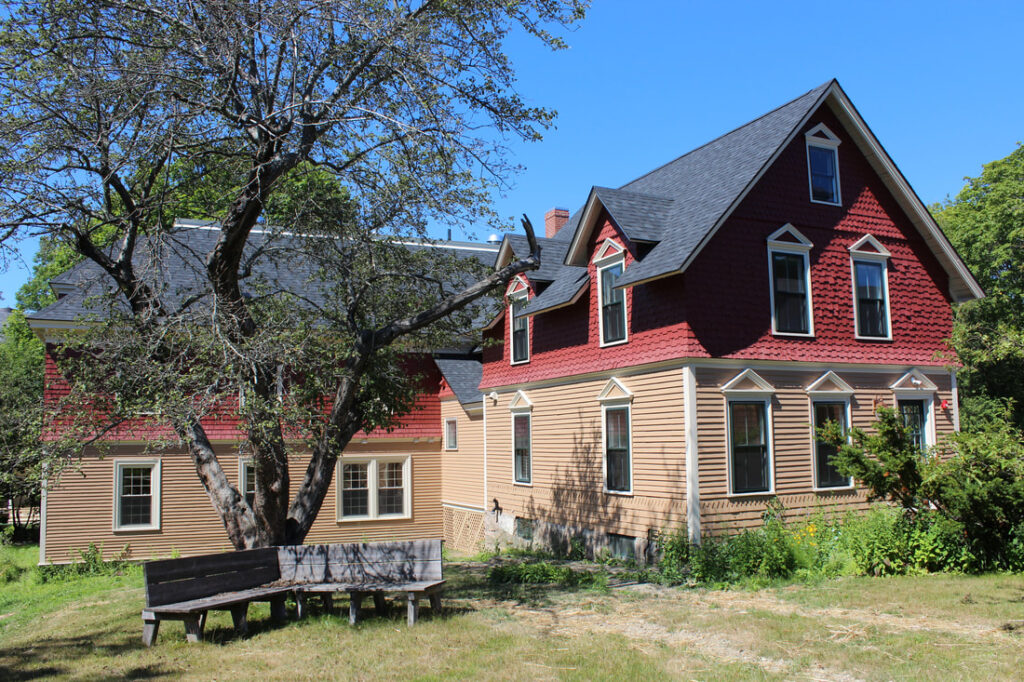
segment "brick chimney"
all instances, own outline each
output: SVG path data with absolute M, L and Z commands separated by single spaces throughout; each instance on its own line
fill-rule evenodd
M 545 237 L 550 238 L 554 237 L 557 233 L 567 222 L 570 215 L 568 210 L 563 208 L 551 208 L 545 215 Z

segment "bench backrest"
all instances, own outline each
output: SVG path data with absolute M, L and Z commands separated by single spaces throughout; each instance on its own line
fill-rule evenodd
M 282 580 L 298 583 L 326 583 L 387 584 L 442 580 L 441 539 L 408 541 L 284 546 L 278 548 L 278 558 Z
M 271 547 L 148 562 L 144 564 L 147 606 L 153 607 L 210 596 L 224 592 L 248 589 L 278 580 L 280 576 L 277 548 Z

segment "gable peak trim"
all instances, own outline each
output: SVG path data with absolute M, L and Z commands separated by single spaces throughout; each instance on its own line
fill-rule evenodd
M 838 147 L 841 143 L 840 138 L 833 133 L 824 123 L 819 123 L 805 133 L 805 138 L 808 143 L 816 143 L 832 147 Z
M 889 258 L 893 254 L 883 246 L 879 241 L 870 234 L 866 234 L 856 242 L 848 248 L 851 253 L 864 256 L 872 256 Z
M 596 263 L 605 260 L 622 256 L 627 249 L 615 239 L 610 237 L 605 239 L 595 254 L 592 262 Z
M 596 398 L 601 403 L 606 404 L 616 402 L 632 402 L 633 394 L 617 377 L 611 377 Z
M 722 392 L 727 395 L 742 396 L 761 396 L 774 394 L 775 390 L 773 386 L 759 375 L 752 368 L 747 368 L 735 376 L 731 380 L 721 387 Z M 753 383 L 753 387 L 743 387 L 744 383 Z
M 525 291 L 529 292 L 529 285 L 522 275 L 516 275 L 509 283 L 506 293 L 507 296 L 518 294 Z
M 508 410 L 515 412 L 532 411 L 533 404 L 523 390 L 518 390 L 509 403 Z
M 767 242 L 772 248 L 808 249 L 813 248 L 813 243 L 794 226 L 789 223 L 787 223 L 767 237 Z M 786 235 L 790 235 L 795 241 L 782 240 L 781 238 Z
M 829 370 L 806 388 L 805 391 L 812 397 L 825 397 L 834 396 L 849 397 L 854 393 L 854 389 L 833 371 Z
M 895 392 L 904 392 L 908 391 L 921 392 L 934 392 L 938 390 L 938 386 L 920 371 L 916 369 L 912 369 L 889 387 Z

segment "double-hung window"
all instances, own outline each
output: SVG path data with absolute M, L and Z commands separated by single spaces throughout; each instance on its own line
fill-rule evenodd
M 924 400 L 913 400 L 899 399 L 897 403 L 899 411 L 911 440 L 920 451 L 925 452 L 928 446 L 926 435 L 926 409 Z
M 753 370 L 747 369 L 736 376 L 721 388 L 726 397 L 726 419 L 729 492 L 734 495 L 770 493 L 774 490 L 771 434 L 771 403 L 775 389 Z
M 445 419 L 445 446 L 446 450 L 458 450 L 458 424 L 457 419 L 453 418 Z
M 607 492 L 632 493 L 630 408 L 627 404 L 622 406 L 604 406 L 604 413 L 605 428 L 604 433 L 605 457 L 605 488 Z
M 868 235 L 850 247 L 855 320 L 855 334 L 857 338 L 890 340 L 892 336 L 890 324 L 888 282 L 888 260 L 890 253 L 873 237 Z
M 531 441 L 531 415 L 527 413 L 513 415 L 513 430 L 514 470 L 515 482 L 528 484 L 532 482 Z
M 511 339 L 511 362 L 515 364 L 528 362 L 530 353 L 529 344 L 529 335 L 530 319 L 522 312 L 528 302 L 526 291 L 520 294 L 516 294 L 510 297 Z
M 115 460 L 115 493 L 114 530 L 157 530 L 160 526 L 160 460 Z
M 615 288 L 616 281 L 622 275 L 624 262 L 620 261 L 599 269 L 600 275 L 601 297 L 601 318 L 602 344 L 606 345 L 626 341 L 626 306 L 624 290 Z
M 812 202 L 834 205 L 841 205 L 838 158 L 838 148 L 841 141 L 823 124 L 819 124 L 805 134 L 806 141 L 810 197 Z
M 836 401 L 817 401 L 813 403 L 815 435 L 815 484 L 817 488 L 826 488 L 847 487 L 851 485 L 850 477 L 842 476 L 831 460 L 838 449 L 833 445 L 823 442 L 817 434 L 817 430 L 830 422 L 836 422 L 845 434 L 848 430 L 847 403 Z
M 361 458 L 343 457 L 340 465 L 338 496 L 338 521 L 374 519 L 407 518 L 411 517 L 411 458 L 407 457 Z
M 794 227 L 787 224 L 768 237 L 769 270 L 771 280 L 772 330 L 773 334 L 813 336 L 813 317 L 811 301 L 811 284 L 809 262 L 809 253 L 812 243 Z
M 250 506 L 254 505 L 256 485 L 256 475 L 254 463 L 251 459 L 245 458 L 240 458 L 239 463 L 239 491 Z

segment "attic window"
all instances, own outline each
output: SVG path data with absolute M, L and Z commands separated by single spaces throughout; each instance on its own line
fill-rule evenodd
M 841 206 L 838 160 L 838 147 L 841 141 L 823 124 L 819 124 L 805 134 L 807 153 L 810 195 L 811 202 Z
M 625 264 L 625 248 L 611 239 L 604 242 L 594 259 L 599 284 L 598 293 L 598 302 L 600 337 L 600 346 L 616 345 L 627 341 L 627 303 L 625 291 L 614 286 L 623 273 Z

